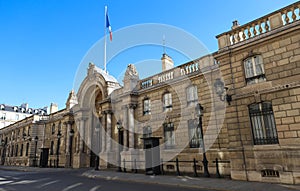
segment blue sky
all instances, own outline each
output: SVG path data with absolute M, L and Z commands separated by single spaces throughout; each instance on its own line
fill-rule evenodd
M 74 78 L 82 60 L 91 47 L 104 36 L 104 6 L 108 5 L 111 26 L 114 31 L 133 25 L 147 23 L 157 23 L 175 26 L 191 34 L 202 42 L 209 52 L 217 51 L 217 41 L 215 36 L 229 30 L 233 20 L 237 19 L 240 24 L 244 24 L 297 1 L 295 0 L 268 0 L 236 1 L 232 0 L 222 1 L 213 0 L 209 1 L 193 0 L 180 1 L 176 0 L 155 0 L 147 1 L 129 0 L 125 1 L 91 0 L 86 1 L 80 0 L 0 0 L 0 41 L 1 87 L 0 102 L 16 106 L 26 101 L 32 107 L 41 107 L 48 106 L 52 102 L 58 103 L 60 109 L 64 108 L 69 91 L 73 88 Z M 118 79 L 121 70 L 125 68 L 127 64 L 132 63 L 149 62 L 149 60 L 159 60 L 162 52 L 162 47 L 144 47 L 145 49 L 134 48 L 123 52 L 108 64 L 108 71 Z M 188 58 L 179 55 L 174 57 L 175 65 L 188 61 Z M 101 67 L 100 59 L 102 54 L 93 61 Z M 121 41 L 113 39 L 113 43 L 116 45 Z M 166 50 L 172 56 L 173 50 Z M 166 36 L 166 44 L 168 44 L 168 36 Z

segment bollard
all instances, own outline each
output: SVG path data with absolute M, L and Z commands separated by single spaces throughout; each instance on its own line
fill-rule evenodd
M 176 159 L 176 174 L 177 176 L 181 176 L 180 173 L 179 166 L 179 162 L 177 157 Z
M 161 159 L 161 174 L 164 175 L 164 170 L 163 163 L 163 159 Z
M 218 165 L 219 161 L 218 163 L 218 158 L 215 159 L 216 167 L 216 174 L 217 178 L 221 178 L 221 176 L 219 172 L 219 166 Z
M 123 166 L 124 164 L 123 172 L 127 173 L 126 172 L 126 162 L 124 158 L 123 160 Z
M 194 177 L 198 177 L 197 170 L 196 160 L 194 157 L 193 163 Z

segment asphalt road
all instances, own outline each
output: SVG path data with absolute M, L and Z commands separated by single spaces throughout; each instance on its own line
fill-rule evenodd
M 179 187 L 167 186 L 160 185 L 154 184 L 148 184 L 128 182 L 124 182 L 115 180 L 99 179 L 94 179 L 81 176 L 83 171 L 77 170 L 62 170 L 53 172 L 53 171 L 32 172 L 8 171 L 0 170 L 0 191 L 196 191 L 194 190 L 201 191 L 200 189 L 195 189 Z

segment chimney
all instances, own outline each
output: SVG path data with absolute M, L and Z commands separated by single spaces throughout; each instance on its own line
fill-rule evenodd
M 233 26 L 231 28 L 232 30 L 239 27 L 240 26 L 237 20 L 235 20 L 231 23 L 233 23 Z
M 54 103 L 51 103 L 50 108 L 50 114 L 54 113 L 58 111 L 58 105 Z
M 169 56 L 165 53 L 162 55 L 161 62 L 162 60 L 162 71 L 165 71 L 173 68 L 174 67 L 174 63 L 171 57 Z

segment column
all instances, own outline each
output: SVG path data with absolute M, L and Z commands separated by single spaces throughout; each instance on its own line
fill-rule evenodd
M 111 111 L 108 111 L 106 115 L 106 120 L 107 118 L 106 124 L 106 128 L 107 134 L 106 132 L 107 136 L 107 141 L 105 142 L 107 143 L 106 147 L 107 145 L 106 149 L 108 152 L 111 151 L 111 130 L 112 126 L 111 121 Z
M 135 133 L 134 120 L 134 110 L 136 106 L 136 104 L 130 104 L 128 110 L 129 110 L 128 113 L 128 117 L 129 133 L 129 149 L 134 149 L 135 141 L 135 135 L 134 137 Z
M 80 134 L 79 136 L 80 128 L 80 121 L 78 120 L 77 119 L 75 123 L 76 123 L 77 130 L 78 128 L 76 135 L 75 136 L 76 138 L 74 143 L 75 145 L 75 152 L 78 153 L 79 151 L 79 143 L 78 145 L 80 138 Z
M 83 140 L 85 136 L 84 133 L 85 135 L 84 131 L 85 119 L 81 119 L 80 122 L 80 130 L 79 141 L 80 139 L 79 147 L 79 151 L 82 152 L 83 150 L 83 145 L 84 147 Z
M 105 150 L 106 146 L 106 133 L 105 129 L 106 123 L 105 125 L 106 117 L 106 116 L 104 112 L 102 113 L 101 128 L 101 139 L 102 143 L 101 143 L 102 145 L 101 152 L 105 152 L 106 148 Z
M 127 128 L 128 130 L 128 107 L 126 106 L 124 106 L 122 107 L 123 111 L 123 128 L 124 126 L 123 133 L 123 151 L 126 151 L 128 147 L 128 133 Z
M 67 129 L 66 132 L 67 130 L 66 135 L 67 135 L 65 139 L 66 147 L 66 154 L 69 154 L 70 152 L 70 137 L 71 123 L 69 122 L 64 123 L 66 124 L 67 128 L 65 129 Z

